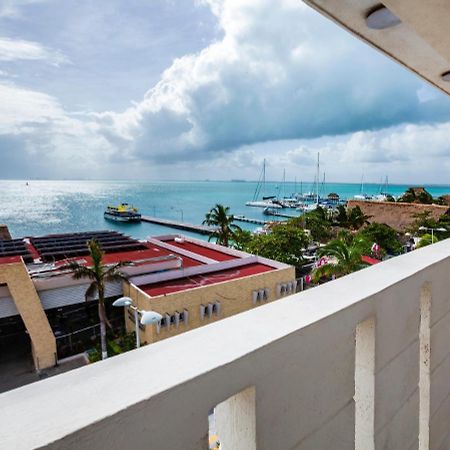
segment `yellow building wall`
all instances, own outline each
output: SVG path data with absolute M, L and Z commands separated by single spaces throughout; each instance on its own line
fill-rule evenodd
M 23 261 L 0 265 L 0 283 L 7 284 L 9 291 L 17 309 L 22 318 L 31 340 L 34 363 L 37 370 L 54 366 L 57 361 L 57 355 L 56 340 L 44 311 L 39 297 L 25 265 Z
M 163 315 L 167 313 L 171 315 L 177 311 L 182 313 L 185 308 L 189 311 L 188 325 L 181 321 L 179 326 L 161 327 L 159 335 L 156 331 L 156 325 L 141 327 L 141 342 L 153 343 L 214 322 L 248 310 L 269 302 L 274 301 L 283 297 L 277 295 L 277 284 L 290 282 L 295 279 L 295 270 L 292 266 L 246 277 L 160 296 L 151 297 L 135 286 L 125 283 L 124 288 L 124 295 L 131 297 L 140 310 L 150 310 L 155 311 Z M 219 301 L 221 305 L 220 315 L 213 314 L 210 319 L 206 313 L 202 321 L 200 314 L 200 305 L 205 305 Z M 267 301 L 253 304 L 253 291 L 263 289 L 269 289 L 269 296 Z M 130 319 L 126 310 L 125 319 L 127 331 L 131 332 L 135 330 L 135 325 Z

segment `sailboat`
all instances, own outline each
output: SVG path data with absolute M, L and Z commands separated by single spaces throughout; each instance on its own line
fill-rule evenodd
M 246 206 L 255 207 L 266 208 L 268 207 L 277 209 L 281 209 L 282 207 L 281 205 L 273 201 L 277 196 L 265 196 L 265 186 L 266 178 L 265 180 L 266 172 L 266 161 L 264 158 L 262 171 L 259 178 L 252 201 L 246 202 Z M 262 195 L 262 200 L 258 200 L 258 199 L 262 191 L 263 197 Z
M 357 200 L 372 200 L 372 196 L 368 195 L 365 193 L 364 192 L 364 175 L 362 175 L 361 182 L 360 190 L 360 194 L 358 194 L 354 195 L 354 199 Z
M 311 204 L 305 204 L 297 208 L 297 210 L 300 210 L 305 212 L 312 211 L 316 209 L 320 206 L 319 201 L 319 188 L 320 166 L 320 153 L 318 153 L 317 156 L 317 173 L 315 179 L 315 189 L 314 198 L 315 202 Z
M 380 186 L 380 190 L 379 194 L 375 195 L 373 198 L 373 200 L 381 202 L 386 201 L 387 201 L 388 197 L 388 176 L 386 176 L 383 184 L 381 181 Z

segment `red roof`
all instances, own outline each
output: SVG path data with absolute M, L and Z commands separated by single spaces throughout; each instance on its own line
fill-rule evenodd
M 370 265 L 374 265 L 380 263 L 381 261 L 377 259 L 367 256 L 365 256 L 365 255 L 361 257 L 361 260 L 366 263 Z
M 162 257 L 172 255 L 180 256 L 183 261 L 183 267 L 191 267 L 204 264 L 193 259 L 175 253 L 151 243 L 144 243 L 148 248 L 144 250 L 136 250 L 124 252 L 112 253 L 105 254 L 102 261 L 106 264 L 112 264 L 123 261 L 136 261 L 146 259 Z M 67 261 L 74 260 L 78 261 L 85 260 L 87 265 L 93 264 L 90 256 L 79 256 L 74 258 L 58 261 L 55 265 L 60 266 L 67 264 Z
M 172 280 L 146 285 L 139 286 L 139 288 L 151 296 L 155 297 L 161 295 L 168 294 L 181 291 L 203 286 L 210 285 L 234 279 L 243 278 L 249 276 L 274 270 L 272 267 L 257 263 L 253 263 L 245 266 L 204 274 Z
M 194 243 L 186 241 L 182 242 L 177 242 L 174 240 L 164 241 L 166 243 L 177 247 L 194 253 L 218 261 L 225 261 L 234 259 L 238 259 L 236 256 L 225 253 L 220 250 L 220 246 L 216 249 L 214 249 Z
M 21 257 L 19 256 L 3 256 L 5 257 L 0 257 L 0 264 L 8 264 L 21 262 Z

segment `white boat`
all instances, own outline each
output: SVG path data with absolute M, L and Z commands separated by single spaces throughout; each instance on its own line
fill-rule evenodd
M 264 196 L 265 184 L 265 176 L 266 160 L 264 159 L 262 171 L 258 181 L 252 201 L 246 202 L 245 206 L 264 208 L 270 207 L 271 208 L 280 209 L 283 207 L 276 200 L 276 196 L 270 196 L 268 197 Z M 262 200 L 258 200 L 261 190 L 263 194 Z
M 360 194 L 356 194 L 353 198 L 356 200 L 369 201 L 373 200 L 373 196 L 364 193 L 364 175 L 362 175 L 361 182 L 360 190 Z
M 314 203 L 304 203 L 295 209 L 306 212 L 315 211 L 320 206 L 319 187 L 320 165 L 320 152 L 317 155 L 317 173 L 315 179 L 315 193 L 310 192 L 304 195 L 302 199 L 314 200 Z
M 279 204 L 271 202 L 273 201 L 267 200 L 262 200 L 260 201 L 252 201 L 246 202 L 246 206 L 256 207 L 265 208 L 269 207 L 271 208 L 278 209 L 282 209 L 282 206 Z
M 320 207 L 320 204 L 316 203 L 312 203 L 314 204 L 308 204 L 303 206 L 302 209 L 304 211 L 308 212 L 313 211 Z

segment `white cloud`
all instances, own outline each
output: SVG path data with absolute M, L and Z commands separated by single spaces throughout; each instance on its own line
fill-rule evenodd
M 421 84 L 417 79 L 336 27 L 300 2 L 288 0 L 250 0 L 245 2 L 234 0 L 202 0 L 209 5 L 223 31 L 223 38 L 198 53 L 177 59 L 162 75 L 160 82 L 147 92 L 144 99 L 123 113 L 106 112 L 97 116 L 100 130 L 111 143 L 131 158 L 152 160 L 159 163 L 183 159 L 211 158 L 214 154 L 259 142 L 307 138 L 348 133 L 353 131 L 382 128 L 405 122 L 416 122 L 432 116 L 435 103 L 442 100 L 428 95 L 425 102 Z M 450 118 L 450 108 L 441 108 L 446 116 Z
M 16 18 L 21 16 L 21 8 L 26 5 L 36 3 L 41 3 L 49 0 L 2 0 L 0 7 L 0 18 Z
M 64 112 L 58 103 L 57 100 L 45 94 L 38 92 L 21 88 L 12 84 L 0 84 L 0 134 L 13 133 L 19 133 L 25 127 L 31 123 L 38 124 L 42 124 L 47 123 L 51 120 L 59 119 L 64 117 Z
M 102 172 L 103 166 L 108 164 L 108 160 L 113 153 L 110 145 L 98 131 L 95 124 L 73 117 L 65 111 L 56 99 L 43 93 L 23 88 L 13 84 L 0 84 L 0 151 L 2 162 L 0 169 L 0 177 L 16 176 L 22 172 L 22 176 L 42 176 L 52 178 L 63 176 L 79 177 L 94 173 L 105 176 Z M 27 167 L 30 173 L 24 173 Z
M 0 61 L 10 62 L 11 61 L 20 60 L 37 61 L 42 60 L 54 65 L 58 65 L 69 62 L 67 58 L 64 55 L 57 51 L 49 49 L 36 42 L 6 38 L 7 37 L 0 37 Z

